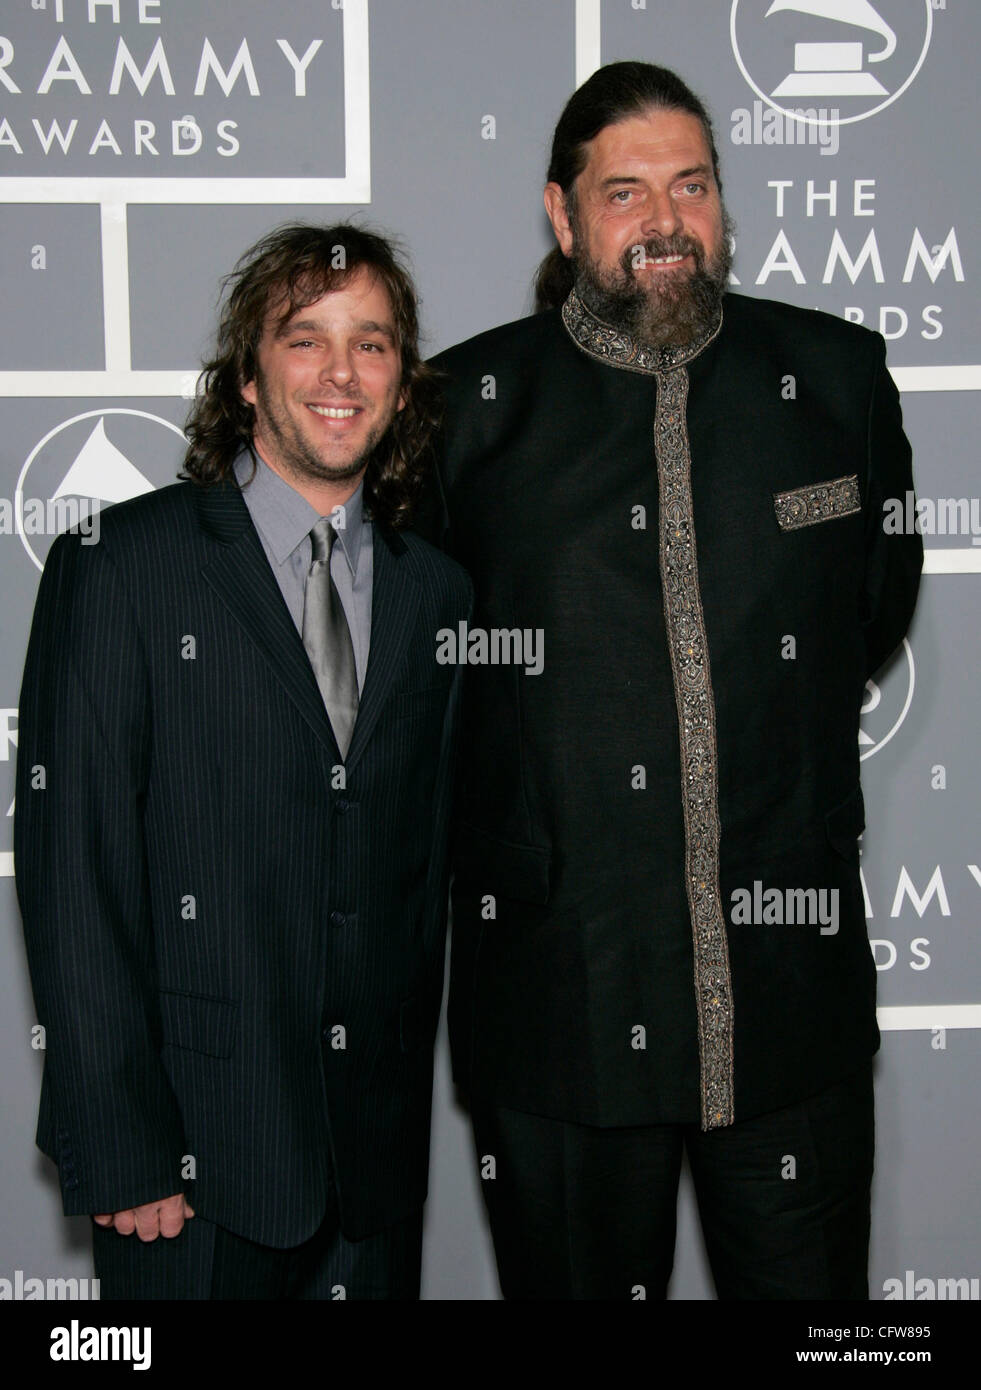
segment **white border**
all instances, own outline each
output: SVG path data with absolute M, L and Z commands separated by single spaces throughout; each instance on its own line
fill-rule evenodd
M 963 1029 L 981 1028 L 981 1004 L 949 1005 L 882 1006 L 877 1009 L 877 1018 L 880 1031 L 903 1031 L 932 1030 L 938 1028 Z
M 959 548 L 942 549 L 934 548 L 924 550 L 923 574 L 972 574 L 981 573 L 981 547 L 975 549 Z
M 897 389 L 903 392 L 966 391 L 981 390 L 981 365 L 938 365 L 889 368 Z
M 155 178 L 18 177 L 0 178 L 0 202 L 38 204 L 91 204 L 200 205 L 370 203 L 370 174 L 365 167 L 358 173 L 336 178 L 214 178 L 182 179 L 166 177 Z M 345 140 L 349 152 L 354 141 L 349 127 Z
M 601 64 L 601 0 L 576 0 L 575 17 L 575 81 L 577 90 Z
M 137 371 L 117 369 L 110 371 L 97 370 L 51 371 L 14 371 L 0 372 L 0 398 L 52 398 L 173 397 L 189 399 L 194 396 L 200 369 L 190 370 Z

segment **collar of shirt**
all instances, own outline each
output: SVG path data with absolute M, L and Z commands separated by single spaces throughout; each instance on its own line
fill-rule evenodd
M 255 476 L 249 481 L 253 456 L 248 452 L 241 453 L 234 464 L 234 473 L 240 488 L 248 487 L 251 513 L 278 565 L 282 565 L 299 545 L 307 538 L 320 515 L 308 502 L 262 459 L 256 450 Z M 343 524 L 334 527 L 353 579 L 357 576 L 364 527 L 363 480 L 342 508 Z

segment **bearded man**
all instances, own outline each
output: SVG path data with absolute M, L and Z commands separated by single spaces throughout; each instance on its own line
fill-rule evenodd
M 704 106 L 674 73 L 632 61 L 602 67 L 571 97 L 556 128 L 544 201 L 558 244 L 538 272 L 538 313 L 443 353 L 448 399 L 440 465 L 443 544 L 474 576 L 476 630 L 540 633 L 540 674 L 500 659 L 468 668 L 455 870 L 450 1016 L 456 1074 L 470 1101 L 503 1290 L 511 1298 L 664 1298 L 672 1266 L 678 1177 L 686 1151 L 720 1298 L 866 1298 L 873 1137 L 872 1058 L 878 1046 L 874 967 L 865 927 L 857 842 L 864 825 L 857 736 L 864 683 L 901 641 L 914 607 L 922 556 L 919 536 L 883 533 L 883 501 L 912 487 L 909 450 L 881 336 L 823 314 L 729 293 L 730 235 L 711 124 Z

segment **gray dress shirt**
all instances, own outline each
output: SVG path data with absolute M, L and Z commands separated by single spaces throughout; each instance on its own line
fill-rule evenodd
M 301 636 L 305 583 L 311 562 L 310 531 L 321 515 L 256 453 L 257 467 L 251 482 L 252 458 L 245 452 L 235 461 L 234 472 L 265 552 L 298 632 Z M 342 519 L 333 521 L 339 544 L 334 545 L 331 555 L 331 575 L 338 592 L 351 633 L 359 691 L 363 691 L 369 652 L 373 573 L 372 525 L 363 515 L 362 484 L 344 505 Z

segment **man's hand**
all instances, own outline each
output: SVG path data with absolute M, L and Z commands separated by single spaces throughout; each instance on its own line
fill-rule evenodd
M 135 1231 L 142 1242 L 149 1242 L 160 1236 L 173 1239 L 182 1230 L 185 1220 L 196 1215 L 182 1192 L 161 1200 L 144 1204 L 132 1209 L 93 1216 L 93 1220 L 102 1227 L 114 1227 L 119 1234 L 130 1235 Z

